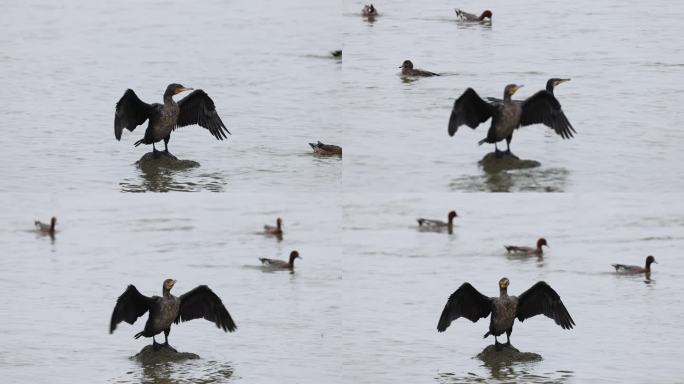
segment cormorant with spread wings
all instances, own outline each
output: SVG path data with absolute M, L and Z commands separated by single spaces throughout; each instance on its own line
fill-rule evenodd
M 510 84 L 505 87 L 503 101 L 486 102 L 472 88 L 468 88 L 454 103 L 449 122 L 448 132 L 451 137 L 455 134 L 459 126 L 464 124 L 474 129 L 484 122 L 491 118 L 491 124 L 486 137 L 478 142 L 478 144 L 488 143 L 495 144 L 495 153 L 500 154 L 496 144 L 505 139 L 507 143 L 507 153 L 510 153 L 510 144 L 514 130 L 520 127 L 535 124 L 543 124 L 551 128 L 564 139 L 573 138 L 574 129 L 563 112 L 560 104 L 551 92 L 542 90 L 521 102 L 513 101 L 510 97 L 523 86 L 521 85 Z
M 135 142 L 135 146 L 142 144 L 153 144 L 153 153 L 157 153 L 154 143 L 164 140 L 165 150 L 168 154 L 168 144 L 171 132 L 177 128 L 196 124 L 207 129 L 217 140 L 224 140 L 229 132 L 216 111 L 214 101 L 202 90 L 195 90 L 176 103 L 173 99 L 173 95 L 193 89 L 184 87 L 178 83 L 168 85 L 163 97 L 164 104 L 148 104 L 139 99 L 133 90 L 128 89 L 117 103 L 115 113 L 114 131 L 116 139 L 120 140 L 124 128 L 132 131 L 138 126 L 149 120 L 148 126 L 142 139 Z
M 495 345 L 499 345 L 497 337 L 506 332 L 507 338 L 507 344 L 510 345 L 510 336 L 512 332 L 513 323 L 516 318 L 521 322 L 531 317 L 542 314 L 552 319 L 564 329 L 572 329 L 575 324 L 559 296 L 549 285 L 542 281 L 538 282 L 518 297 L 507 295 L 507 289 L 509 282 L 508 278 L 503 278 L 499 281 L 500 297 L 488 297 L 483 295 L 467 282 L 461 285 L 449 298 L 444 308 L 438 323 L 437 330 L 442 333 L 447 329 L 453 320 L 464 317 L 475 323 L 481 318 L 485 318 L 491 314 L 489 331 L 484 335 L 484 339 L 492 334 L 495 338 Z
M 153 337 L 164 331 L 166 345 L 168 345 L 168 337 L 172 323 L 183 322 L 199 318 L 203 318 L 212 322 L 220 329 L 231 332 L 235 331 L 237 327 L 221 300 L 214 292 L 205 285 L 201 285 L 178 297 L 173 296 L 170 292 L 176 281 L 172 279 L 166 279 L 163 284 L 163 297 L 156 296 L 148 297 L 141 294 L 134 285 L 129 285 L 125 292 L 119 297 L 112 314 L 110 325 L 110 334 L 114 331 L 119 323 L 123 321 L 133 325 L 137 319 L 149 311 L 148 319 L 143 330 L 135 335 L 136 339 L 142 336 L 153 338 L 153 345 L 156 349 L 159 345 Z

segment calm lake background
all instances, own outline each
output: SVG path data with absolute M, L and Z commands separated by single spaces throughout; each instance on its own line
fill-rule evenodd
M 678 3 L 567 2 L 534 0 L 527 2 L 375 2 L 381 15 L 372 22 L 361 17 L 362 2 L 208 0 L 197 4 L 177 1 L 106 2 L 29 0 L 3 3 L 0 63 L 4 91 L 0 93 L 1 136 L 0 288 L 6 297 L 0 308 L 0 372 L 6 382 L 217 383 L 261 383 L 660 382 L 681 382 L 678 347 L 682 344 L 680 290 L 684 241 L 682 96 L 684 7 Z M 463 126 L 453 138 L 445 133 L 453 100 L 470 86 L 483 96 L 499 96 L 510 82 L 526 84 L 517 96 L 525 97 L 542 88 L 549 77 L 573 78 L 555 91 L 578 134 L 566 141 L 541 125 L 517 130 L 511 150 L 524 159 L 540 161 L 540 168 L 486 173 L 477 162 L 493 148 L 476 144 L 486 133 L 488 122 L 475 131 Z M 497 294 L 496 282 L 504 275 L 511 280 L 510 292 L 517 295 L 542 278 L 559 292 L 578 326 L 566 332 L 542 316 L 515 325 L 512 341 L 520 350 L 542 354 L 542 362 L 494 368 L 472 358 L 492 341 L 482 339 L 488 323 L 457 320 L 443 335 L 436 332 L 437 319 L 449 295 L 466 280 L 487 296 Z M 132 339 L 145 323 L 123 324 L 110 336 L 107 327 L 116 298 L 132 283 L 145 295 L 160 294 L 164 278 L 177 278 L 176 295 L 206 283 L 223 299 L 239 330 L 227 335 L 203 319 L 174 326 L 169 341 L 181 351 L 199 354 L 200 360 L 149 366 L 129 359 L 150 341 Z M 144 125 L 116 141 L 112 135 L 115 102 L 131 87 L 145 102 L 160 102 L 167 83 L 175 82 L 207 91 L 232 135 L 222 143 L 197 126 L 176 130 L 168 147 L 177 157 L 201 164 L 189 169 L 140 168 L 134 163 L 152 148 L 132 146 L 144 133 Z M 451 208 L 459 213 L 454 234 L 418 232 L 415 217 L 444 219 Z M 506 256 L 503 244 L 531 245 L 543 235 L 551 246 L 542 260 Z M 649 281 L 640 276 L 616 276 L 610 263 L 641 264 L 649 253 L 659 260 Z M 295 273 L 262 271 L 257 257 L 285 258 L 295 248 L 302 254 Z M 475 12 L 490 7 L 495 15 L 491 25 L 457 23 L 453 7 Z M 307 143 L 319 140 L 344 146 L 345 159 L 313 157 Z M 405 58 L 443 77 L 402 80 L 398 67 Z M 58 216 L 55 240 L 32 232 L 34 219 L 46 220 Z M 257 233 L 280 216 L 284 219 L 285 237 L 282 243 Z M 332 58 L 329 51 L 344 49 L 344 60 Z M 479 193 L 493 191 L 534 192 L 510 194 Z M 220 192 L 180 194 L 173 191 Z

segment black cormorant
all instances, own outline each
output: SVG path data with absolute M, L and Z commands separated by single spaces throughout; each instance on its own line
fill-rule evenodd
M 472 88 L 468 88 L 454 103 L 449 122 L 448 132 L 452 137 L 460 126 L 464 124 L 474 129 L 491 117 L 492 121 L 486 137 L 478 142 L 478 144 L 487 143 L 495 144 L 496 153 L 499 153 L 496 143 L 505 139 L 507 143 L 507 152 L 510 153 L 510 144 L 514 130 L 520 127 L 535 124 L 543 124 L 551 128 L 564 139 L 573 137 L 574 129 L 564 114 L 558 101 L 551 93 L 545 90 L 540 91 L 521 102 L 512 101 L 511 97 L 522 85 L 509 84 L 505 87 L 503 101 L 490 103 L 483 100 Z
M 163 297 L 156 296 L 148 297 L 141 294 L 134 285 L 129 285 L 125 292 L 119 297 L 111 317 L 110 328 L 111 334 L 120 322 L 124 321 L 133 325 L 137 319 L 149 311 L 148 319 L 143 330 L 135 335 L 136 339 L 142 336 L 153 338 L 153 346 L 158 347 L 154 336 L 164 331 L 166 345 L 168 345 L 168 340 L 171 324 L 202 318 L 214 322 L 218 328 L 231 332 L 235 331 L 237 327 L 221 300 L 214 292 L 205 285 L 201 285 L 178 297 L 173 296 L 170 292 L 176 281 L 172 279 L 166 279 L 163 284 Z
M 483 295 L 467 282 L 461 285 L 449 298 L 444 308 L 438 323 L 437 330 L 441 332 L 445 331 L 453 320 L 464 317 L 474 322 L 491 314 L 489 331 L 484 335 L 484 339 L 492 334 L 495 338 L 495 345 L 499 345 L 497 337 L 506 332 L 508 345 L 510 345 L 510 336 L 512 332 L 513 323 L 516 317 L 521 322 L 531 317 L 542 314 L 552 319 L 564 329 L 573 329 L 574 322 L 558 295 L 549 285 L 542 281 L 538 282 L 518 297 L 507 295 L 507 289 L 509 282 L 508 278 L 503 278 L 499 281 L 500 297 L 488 297 Z
M 168 154 L 168 144 L 171 132 L 179 127 L 197 124 L 209 130 L 211 134 L 219 140 L 225 139 L 229 133 L 216 111 L 213 100 L 202 90 L 195 90 L 177 102 L 173 101 L 173 96 L 184 91 L 192 90 L 192 88 L 186 88 L 176 83 L 168 85 L 163 97 L 164 103 L 160 104 L 156 103 L 148 104 L 139 99 L 133 90 L 128 89 L 116 104 L 114 131 L 116 139 L 120 140 L 124 128 L 133 131 L 137 126 L 142 124 L 149 119 L 148 127 L 142 140 L 135 142 L 135 146 L 142 144 L 153 144 L 153 153 L 157 153 L 154 143 L 164 140 L 165 150 Z
M 288 263 L 283 260 L 264 258 L 259 258 L 263 265 L 268 267 L 294 270 L 294 260 L 301 257 L 297 251 L 293 250 L 290 254 Z
M 440 76 L 439 74 L 424 70 L 418 69 L 414 69 L 413 63 L 409 60 L 405 60 L 399 68 L 403 70 L 401 72 L 403 76 L 420 76 L 425 77 L 436 76 Z

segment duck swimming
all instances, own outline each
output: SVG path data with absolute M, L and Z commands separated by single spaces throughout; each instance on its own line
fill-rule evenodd
M 457 218 L 457 213 L 454 211 L 450 211 L 447 218 L 447 222 L 442 221 L 438 220 L 419 218 L 417 220 L 419 227 L 424 227 L 434 229 L 446 229 L 453 230 L 453 221 L 456 216 Z
M 165 152 L 168 153 L 168 143 L 170 139 L 171 132 L 180 127 L 196 124 L 207 129 L 217 140 L 224 140 L 230 132 L 226 128 L 216 111 L 213 100 L 202 90 L 195 90 L 177 102 L 173 101 L 173 96 L 182 92 L 192 90 L 174 82 L 168 86 L 163 96 L 163 104 L 154 103 L 148 104 L 139 99 L 133 90 L 128 89 L 116 104 L 114 128 L 115 138 L 120 141 L 124 128 L 132 131 L 149 119 L 148 126 L 142 139 L 134 143 L 136 147 L 141 144 L 152 145 L 154 154 L 158 154 L 154 144 L 163 140 L 165 145 Z
M 161 297 L 157 296 L 148 297 L 141 294 L 134 285 L 129 285 L 125 291 L 118 299 L 112 314 L 110 324 L 110 335 L 114 331 L 119 323 L 123 321 L 133 325 L 137 319 L 149 311 L 148 319 L 143 330 L 135 335 L 136 339 L 142 336 L 147 337 L 152 337 L 155 349 L 160 348 L 154 336 L 164 331 L 165 345 L 168 345 L 168 337 L 172 323 L 176 324 L 194 319 L 203 318 L 212 322 L 219 328 L 226 332 L 234 332 L 237 327 L 221 300 L 214 292 L 205 285 L 201 285 L 178 297 L 169 293 L 177 281 L 167 278 L 163 283 L 163 293 Z
M 547 242 L 545 238 L 541 238 L 537 240 L 536 248 L 525 246 L 518 246 L 504 245 L 504 246 L 508 253 L 511 253 L 525 255 L 530 255 L 543 256 L 543 251 L 542 246 L 548 246 Z
M 283 232 L 282 227 L 282 220 L 281 218 L 277 218 L 276 222 L 276 226 L 266 225 L 264 225 L 264 232 L 266 235 L 277 236 L 282 236 Z
M 418 76 L 425 77 L 436 76 L 440 76 L 439 74 L 419 69 L 414 69 L 413 63 L 409 60 L 405 60 L 400 68 L 402 69 L 402 76 Z
M 454 10 L 457 16 L 461 21 L 474 22 L 480 22 L 487 21 L 491 22 L 492 16 L 492 12 L 489 10 L 484 10 L 480 16 L 466 12 L 465 12 L 457 8 Z M 484 20 L 486 18 L 489 20 Z
M 509 84 L 504 89 L 503 101 L 491 103 L 484 101 L 472 88 L 468 88 L 454 103 L 449 121 L 448 130 L 449 135 L 453 136 L 461 125 L 465 124 L 474 129 L 484 122 L 491 118 L 491 124 L 486 137 L 477 144 L 490 143 L 495 145 L 495 154 L 501 155 L 496 144 L 505 139 L 507 144 L 507 149 L 506 153 L 510 153 L 510 144 L 514 130 L 520 127 L 535 124 L 543 124 L 551 128 L 564 139 L 571 138 L 574 130 L 562 111 L 558 101 L 550 92 L 543 90 L 538 92 L 521 102 L 516 102 L 511 99 L 512 95 L 520 89 L 523 85 Z
M 464 317 L 475 323 L 481 318 L 485 318 L 491 314 L 489 331 L 484 335 L 484 339 L 492 334 L 495 338 L 495 345 L 499 347 L 497 337 L 505 333 L 507 337 L 507 345 L 510 345 L 510 338 L 514 321 L 516 318 L 521 322 L 534 316 L 542 314 L 554 320 L 555 323 L 565 329 L 572 329 L 575 324 L 556 291 L 543 281 L 538 282 L 518 297 L 507 295 L 507 288 L 510 280 L 504 277 L 499 281 L 500 293 L 499 297 L 488 297 L 483 295 L 467 282 L 462 284 L 449 298 L 440 317 L 437 328 L 438 332 L 444 332 L 449 326 L 453 320 Z
M 315 154 L 321 156 L 342 156 L 342 149 L 340 146 L 329 144 L 325 144 L 320 141 L 316 143 L 309 143 Z
M 287 269 L 294 270 L 294 260 L 301 257 L 297 251 L 293 250 L 290 254 L 288 262 L 282 260 L 265 258 L 259 258 L 263 266 L 281 269 Z
M 43 234 L 53 236 L 56 232 L 55 228 L 57 220 L 56 217 L 52 217 L 50 221 L 50 224 L 43 223 L 39 221 L 34 221 L 34 225 L 35 225 L 37 231 Z
M 378 16 L 378 13 L 376 9 L 373 5 L 374 4 L 370 4 L 368 5 L 364 5 L 364 7 L 362 11 L 362 15 L 365 17 L 373 17 Z
M 616 272 L 630 273 L 635 274 L 639 274 L 643 273 L 650 274 L 651 270 L 651 263 L 657 263 L 654 256 L 649 255 L 646 259 L 644 267 L 634 265 L 614 264 L 610 264 L 615 268 Z

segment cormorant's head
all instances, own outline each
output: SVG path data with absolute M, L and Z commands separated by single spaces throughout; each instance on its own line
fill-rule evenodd
M 655 260 L 654 256 L 649 255 L 646 259 L 646 265 L 649 266 L 653 263 L 658 263 Z
M 523 85 L 510 84 L 506 86 L 504 90 L 504 96 L 511 96 L 516 93 L 519 89 L 523 87 L 525 85 Z
M 550 78 L 547 82 L 546 89 L 547 91 L 552 92 L 554 88 L 555 87 L 563 83 L 571 80 L 572 79 Z
M 457 213 L 454 211 L 450 211 L 448 215 L 448 220 L 451 221 L 456 217 L 457 217 Z
M 298 251 L 294 250 L 293 250 L 290 255 L 290 261 L 292 261 L 296 258 L 301 258 Z
M 509 282 L 510 283 L 508 278 L 505 277 L 501 279 L 500 278 L 499 285 L 501 289 L 505 289 L 509 286 Z
M 163 286 L 164 290 L 169 291 L 172 289 L 176 282 L 176 280 L 172 279 L 166 279 L 163 284 Z
M 489 10 L 485 10 L 478 19 L 483 20 L 485 18 L 489 18 L 491 21 L 492 16 L 492 12 Z
M 413 63 L 409 60 L 405 60 L 401 66 L 398 68 L 407 69 L 413 69 Z
M 168 85 L 165 94 L 171 95 L 175 95 L 182 92 L 186 91 L 193 90 L 193 88 L 187 88 L 181 85 L 182 84 L 173 83 Z
M 543 246 L 545 246 L 549 247 L 545 238 L 539 238 L 537 242 L 537 247 L 540 248 Z

